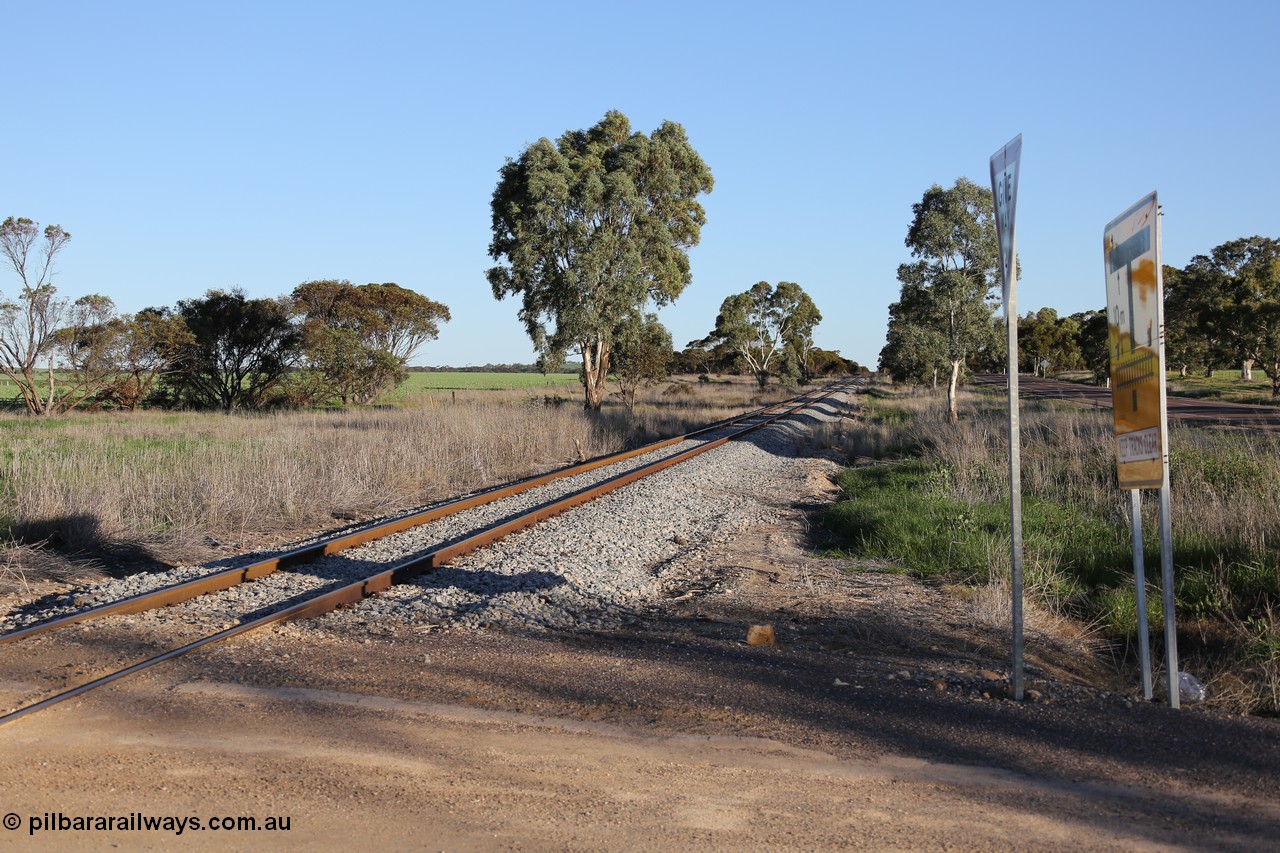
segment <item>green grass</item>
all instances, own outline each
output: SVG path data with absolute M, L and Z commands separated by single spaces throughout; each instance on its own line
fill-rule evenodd
M 858 556 L 894 562 L 921 576 L 958 581 L 985 579 L 994 561 L 1006 559 L 1009 535 L 1009 508 L 1007 502 L 970 502 L 954 497 L 954 472 L 944 463 L 910 459 L 843 472 L 837 480 L 842 492 L 827 518 L 827 527 L 840 535 Z M 1028 495 L 1023 502 L 1023 539 L 1033 544 L 1042 560 L 1071 568 L 1065 588 L 1073 597 L 1083 588 L 1110 584 L 1119 581 L 1118 568 L 1124 566 L 1127 543 L 1120 531 L 1094 513 Z
M 26 411 L 21 402 L 22 397 L 17 384 L 7 376 L 0 375 L 0 406 L 6 407 L 10 410 Z M 47 390 L 47 376 L 42 375 L 42 379 L 38 386 L 43 394 Z M 60 373 L 55 371 L 55 383 L 65 382 L 69 378 Z
M 436 371 L 432 372 L 411 372 L 408 380 L 400 385 L 389 397 L 404 397 L 415 394 L 452 390 L 489 390 L 554 389 L 575 388 L 580 386 L 580 379 L 574 374 L 504 373 L 459 372 Z
M 1175 372 L 1168 373 L 1168 390 L 1171 395 L 1200 399 L 1259 405 L 1277 405 L 1277 399 L 1272 397 L 1270 380 L 1265 371 L 1254 368 L 1252 380 L 1243 380 L 1241 370 L 1215 370 L 1213 377 L 1195 375 L 1182 378 Z

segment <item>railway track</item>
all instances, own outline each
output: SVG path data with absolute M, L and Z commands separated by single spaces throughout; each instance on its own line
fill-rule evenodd
M 795 414 L 855 385 L 839 383 L 681 436 L 550 472 L 339 535 L 243 566 L 220 571 L 29 624 L 0 636 L 0 644 L 12 647 L 51 631 L 105 617 L 141 613 L 163 607 L 182 607 L 198 597 L 212 598 L 244 586 L 263 590 L 224 627 L 210 632 L 206 626 L 199 638 L 0 715 L 0 726 L 201 648 L 283 621 L 319 616 L 403 584 L 487 545 Z M 417 546 L 410 556 L 390 559 L 362 554 L 398 537 L 420 536 L 430 530 L 429 544 Z M 299 591 L 297 581 L 306 577 L 311 588 Z

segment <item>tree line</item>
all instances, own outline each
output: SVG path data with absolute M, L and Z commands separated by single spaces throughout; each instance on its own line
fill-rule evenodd
M 111 298 L 96 293 L 73 300 L 61 297 L 52 283 L 54 261 L 72 237 L 59 225 L 41 228 L 33 220 L 11 217 L 0 226 L 0 250 L 22 283 L 15 300 L 0 298 L 0 371 L 16 385 L 21 404 L 30 414 L 57 415 L 74 409 L 107 407 L 131 410 L 144 406 L 227 410 L 367 404 L 408 378 L 408 361 L 423 344 L 438 337 L 440 323 L 451 319 L 448 307 L 393 283 L 357 285 L 339 280 L 307 281 L 281 297 L 251 299 L 240 289 L 208 291 L 204 296 L 128 314 L 117 312 Z M 610 341 L 612 375 L 625 405 L 634 406 L 637 389 L 676 372 L 723 373 L 749 368 L 762 385 L 774 374 L 787 383 L 851 368 L 838 354 L 812 347 L 812 330 L 820 315 L 800 286 L 783 282 L 776 290 L 765 283 L 726 300 L 714 332 L 679 353 L 673 350 L 670 335 L 651 313 L 617 327 Z M 502 371 L 550 369 L 546 361 L 538 365 L 485 365 L 482 369 Z M 585 376 L 583 365 L 570 362 L 560 367 Z
M 692 279 L 687 250 L 697 245 L 706 214 L 697 198 L 713 189 L 712 174 L 677 123 L 666 121 L 650 135 L 633 131 L 625 114 L 611 110 L 591 129 L 566 131 L 556 142 L 543 138 L 503 164 L 491 202 L 493 267 L 485 272 L 495 298 L 521 296 L 519 315 L 538 355 L 537 370 L 559 371 L 571 352 L 579 358 L 585 409 L 599 410 L 612 377 L 626 405 L 633 406 L 637 389 L 682 368 L 703 372 L 749 371 L 763 388 L 772 377 L 790 383 L 859 367 L 814 345 L 813 332 L 822 317 L 809 295 L 796 282 L 760 283 L 724 300 L 711 333 L 677 353 L 654 311 L 675 301 Z M 70 301 L 59 297 L 51 281 L 54 260 L 72 237 L 58 225 L 41 229 L 30 219 L 9 217 L 0 229 L 0 247 L 22 284 L 16 300 L 0 300 L 0 370 L 18 386 L 25 407 L 34 414 L 53 414 L 83 405 L 111 404 L 131 409 L 146 401 L 153 404 L 233 410 L 283 404 L 366 403 L 405 378 L 408 358 L 450 317 L 448 307 L 393 283 L 360 285 L 334 280 L 307 282 L 276 299 L 249 299 L 242 290 L 211 290 L 203 297 L 129 315 L 119 315 L 109 297 L 93 295 Z
M 1185 267 L 1163 266 L 1166 366 L 1186 377 L 1197 371 L 1210 378 L 1219 369 L 1239 368 L 1244 379 L 1252 380 L 1254 367 L 1262 367 L 1271 383 L 1272 397 L 1280 397 L 1280 239 L 1254 236 L 1228 241 L 1205 254 L 1195 255 Z M 1104 309 L 1089 310 L 1061 317 L 1049 306 L 1019 318 L 1019 370 L 1047 376 L 1050 372 L 1089 370 L 1100 385 L 1109 377 L 1108 320 Z
M 905 242 L 916 260 L 899 266 L 900 299 L 891 305 L 886 344 L 880 354 L 879 369 L 898 381 L 931 383 L 947 380 L 950 418 L 956 418 L 955 389 L 964 372 L 1003 372 L 1007 367 L 1007 343 L 994 294 L 998 284 L 998 259 L 991 191 L 961 177 L 950 190 L 934 184 L 913 207 L 914 216 Z M 1211 376 L 1216 369 L 1238 365 L 1249 380 L 1256 365 L 1266 369 L 1274 397 L 1280 397 L 1280 239 L 1256 236 L 1226 242 L 1207 254 L 1194 256 L 1184 268 L 1163 266 L 1167 366 L 1185 376 L 1196 370 Z M 1051 306 L 1017 317 L 1019 372 L 1042 374 L 1087 369 L 1099 385 L 1109 380 L 1108 320 L 1105 308 L 1060 316 Z
M 495 265 L 486 272 L 495 299 L 518 296 L 522 302 L 518 312 L 545 371 L 557 369 L 571 351 L 581 359 L 585 409 L 599 410 L 609 376 L 616 378 L 624 402 L 633 406 L 637 388 L 672 372 L 751 372 L 762 387 L 773 377 L 800 382 L 823 372 L 849 369 L 849 362 L 813 346 L 813 330 L 822 318 L 810 296 L 795 282 L 759 283 L 724 300 L 712 332 L 678 352 L 653 310 L 675 302 L 692 280 L 688 251 L 698 244 L 706 216 L 698 197 L 713 190 L 712 174 L 678 123 L 666 121 L 650 135 L 633 131 L 625 114 L 611 110 L 593 128 L 567 131 L 554 141 L 544 137 L 504 163 L 491 202 L 493 236 L 489 251 Z
M 58 224 L 41 228 L 30 219 L 10 217 L 0 224 L 0 251 L 21 282 L 15 299 L 0 298 L 0 372 L 16 385 L 24 408 L 33 415 L 57 415 L 79 407 L 110 406 L 131 410 L 143 404 L 233 411 L 279 405 L 365 404 L 407 378 L 407 362 L 424 342 L 437 338 L 440 323 L 451 319 L 447 306 L 393 283 L 357 285 L 337 280 L 305 282 L 283 297 L 251 299 L 240 289 L 208 291 L 203 297 L 181 300 L 173 307 L 150 307 L 134 314 L 118 313 L 111 298 L 96 293 L 71 300 L 60 296 L 52 282 L 55 260 L 72 236 Z

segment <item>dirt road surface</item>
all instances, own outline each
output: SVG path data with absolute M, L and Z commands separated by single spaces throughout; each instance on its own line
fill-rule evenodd
M 236 639 L 0 729 L 0 846 L 10 849 L 746 850 L 761 849 L 1265 850 L 1280 846 L 1280 724 L 1144 703 L 1088 644 L 1041 632 L 1028 638 L 1030 702 L 1004 698 L 1008 638 L 980 624 L 962 598 L 891 572 L 846 573 L 839 562 L 812 557 L 808 529 L 828 487 L 829 464 L 816 460 L 804 494 L 760 494 L 783 510 L 781 522 L 700 554 L 708 581 L 619 631 L 546 633 L 430 631 L 374 626 L 365 637 L 329 631 L 322 619 Z M 131 653 L 109 632 L 71 630 L 37 640 L 39 654 L 15 659 L 0 648 L 0 707 L 55 675 L 83 681 L 82 660 Z M 777 646 L 746 645 L 748 626 L 773 624 Z M 254 817 L 260 829 L 213 829 L 211 819 Z M 131 821 L 168 817 L 171 828 L 130 829 Z M 125 820 L 126 830 L 93 828 L 96 818 Z M 288 829 L 264 829 L 268 819 L 288 819 Z

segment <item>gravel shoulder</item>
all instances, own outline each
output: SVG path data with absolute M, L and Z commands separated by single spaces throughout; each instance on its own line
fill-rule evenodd
M 716 481 L 697 519 L 676 505 L 666 522 L 642 534 L 664 544 L 656 554 L 612 542 L 601 517 L 584 522 L 602 532 L 590 559 L 627 579 L 610 593 L 567 555 L 540 552 L 540 565 L 521 563 L 531 551 L 512 538 L 510 558 L 485 555 L 477 588 L 457 576 L 326 617 L 243 636 L 0 730 L 0 812 L 19 815 L 19 830 L 0 830 L 0 843 L 17 848 L 99 849 L 114 844 L 139 849 L 300 847 L 478 850 L 723 849 L 1264 849 L 1280 834 L 1280 724 L 1190 708 L 1177 712 L 1141 701 L 1087 645 L 1059 633 L 1034 633 L 1027 642 L 1035 702 L 1004 699 L 1008 639 L 974 621 L 970 606 L 949 592 L 885 570 L 856 572 L 812 554 L 814 519 L 831 494 L 832 463 L 788 451 L 803 435 L 794 431 L 754 442 L 768 457 L 764 475 Z M 0 707 L 58 678 L 76 682 L 143 655 L 129 616 L 91 630 L 74 629 L 38 639 L 21 653 L 0 647 Z M 69 831 L 27 835 L 31 816 L 63 815 L 289 816 L 289 832 L 137 831 Z M 146 624 L 153 637 L 178 637 L 189 629 L 178 619 Z M 747 628 L 771 623 L 777 645 L 747 645 Z M 523 589 L 532 571 L 569 579 Z

